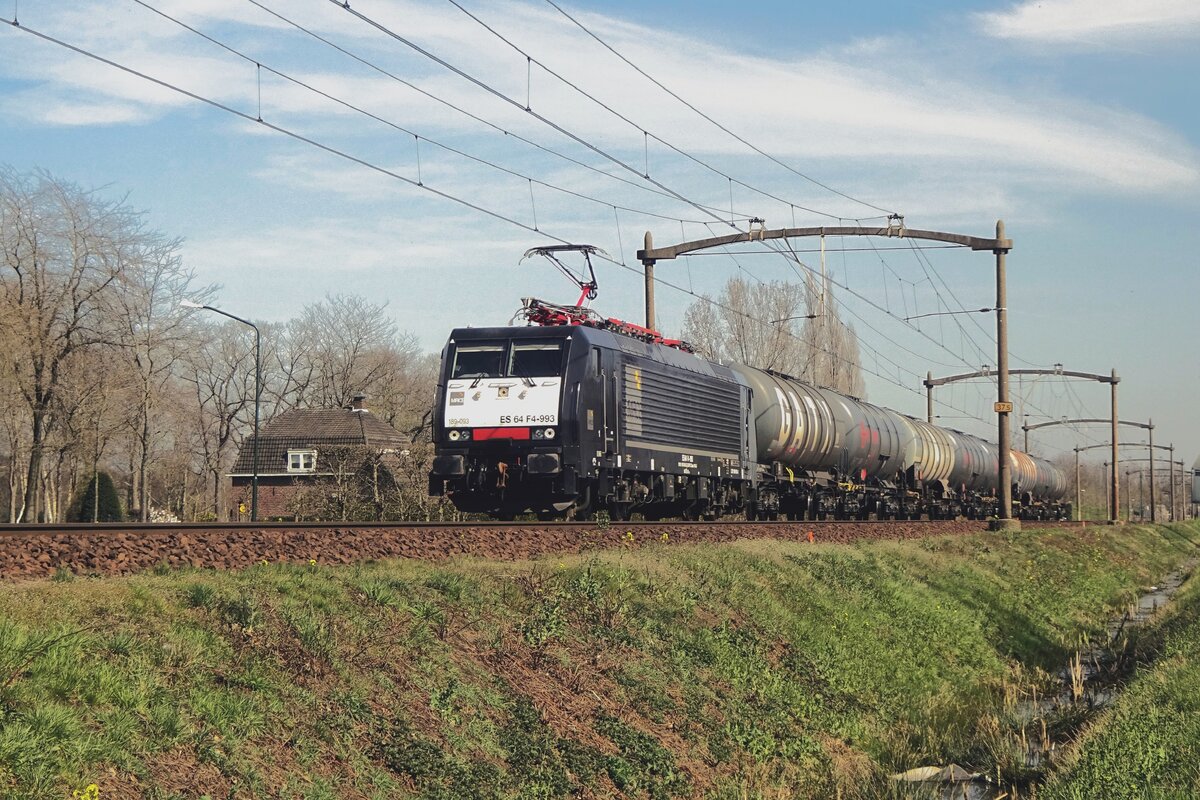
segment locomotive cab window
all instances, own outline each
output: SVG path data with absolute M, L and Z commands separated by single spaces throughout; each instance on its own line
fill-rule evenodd
M 512 377 L 540 377 L 557 376 L 561 374 L 561 341 L 514 341 L 511 353 L 508 375 Z
M 501 377 L 503 373 L 505 345 L 498 343 L 479 343 L 459 345 L 456 349 L 454 362 L 451 375 L 451 379 L 481 377 Z

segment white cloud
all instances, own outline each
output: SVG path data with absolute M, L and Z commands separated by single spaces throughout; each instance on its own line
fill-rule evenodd
M 830 183 L 904 210 L 945 201 L 944 214 L 976 206 L 980 197 L 1012 197 L 1031 185 L 1075 192 L 1174 192 L 1200 184 L 1200 157 L 1185 139 L 1151 118 L 1046 92 L 989 90 L 952 58 L 898 39 L 877 38 L 839 52 L 788 60 L 752 56 L 677 33 L 653 30 L 600 14 L 579 14 L 584 23 L 654 75 L 766 150 Z M 674 102 L 547 8 L 513 0 L 483 7 L 481 14 L 543 61 L 634 120 L 640 128 L 621 122 L 534 67 L 530 97 L 533 108 L 643 170 L 643 127 L 752 184 L 768 186 L 791 201 L 849 217 L 874 212 L 819 190 L 773 167 Z M 315 86 L 393 122 L 529 173 L 625 204 L 694 217 L 696 210 L 646 195 L 551 158 L 421 96 L 397 82 L 341 56 L 256 9 L 226 0 L 207 0 L 176 9 L 190 23 Z M 42 25 L 72 41 L 253 115 L 259 99 L 254 66 L 137 7 L 108 17 L 95 5 L 49 17 Z M 6 102 L 43 125 L 121 124 L 165 118 L 193 101 L 43 44 L 21 40 L 23 57 L 0 64 L 0 75 L 35 82 L 40 103 Z M 331 4 L 324 8 L 279 6 L 302 22 L 444 98 L 511 130 L 634 180 L 641 179 L 544 127 L 531 117 L 414 54 Z M 381 1 L 366 12 L 524 102 L 527 76 L 524 58 L 448 6 L 410 0 Z M 415 151 L 410 137 L 263 72 L 263 117 L 415 177 Z M 450 190 L 460 186 L 470 198 L 526 207 L 512 181 L 430 148 L 421 150 L 426 182 Z M 650 141 L 649 172 L 682 193 L 722 207 L 729 201 L 725 181 Z M 346 192 L 347 183 L 324 155 L 305 164 L 267 163 L 260 174 L 296 188 Z M 789 208 L 746 195 L 736 205 L 783 220 Z M 1198 16 L 1187 7 L 1159 2 L 1138 19 Z M 362 199 L 389 197 L 388 178 L 369 178 Z M 1012 23 L 1043 13 L 1028 3 L 996 17 Z M 1079 18 L 1116 19 L 1120 15 L 1104 4 Z M 1074 0 L 1043 3 L 1066 19 Z M 936 191 L 922 190 L 918 175 L 942 177 Z M 897 163 L 920 166 L 902 170 L 909 182 L 889 180 Z
M 1049 43 L 1125 43 L 1134 39 L 1174 39 L 1195 37 L 1200 31 L 1200 5 L 1193 0 L 1025 0 L 1006 11 L 979 14 L 981 29 L 992 36 Z
M 116 103 L 56 103 L 41 107 L 41 118 L 50 124 L 74 126 L 123 124 L 144 120 L 145 116 L 141 109 L 135 106 Z

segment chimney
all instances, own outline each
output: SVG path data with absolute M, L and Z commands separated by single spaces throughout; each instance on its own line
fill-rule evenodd
M 366 405 L 366 395 L 361 392 L 353 396 L 350 408 L 352 411 L 361 412 L 368 412 Z

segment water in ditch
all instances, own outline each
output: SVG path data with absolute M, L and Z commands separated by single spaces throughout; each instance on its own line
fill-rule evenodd
M 1029 770 L 1041 770 L 1053 764 L 1065 742 L 1056 738 L 1054 728 L 1046 721 L 1102 709 L 1111 702 L 1132 667 L 1124 657 L 1131 632 L 1150 621 L 1167 605 L 1198 564 L 1193 560 L 1151 587 L 1108 623 L 1106 638 L 1080 651 L 1057 671 L 1057 690 L 1043 697 L 1034 692 L 1029 697 L 1005 698 L 1007 714 L 1020 725 L 1024 763 Z M 955 765 L 919 768 L 894 776 L 899 796 L 911 800 L 1000 800 L 1014 796 L 1012 788 L 999 786 L 994 777 L 970 772 Z

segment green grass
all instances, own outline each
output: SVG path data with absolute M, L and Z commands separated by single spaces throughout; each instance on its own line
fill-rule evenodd
M 1100 796 L 1117 800 L 1185 800 L 1200 796 L 1200 576 L 1193 576 L 1175 598 L 1164 620 L 1146 633 L 1138 647 L 1138 655 L 1149 661 L 1129 687 L 1086 733 L 1063 768 L 1058 771 L 1038 795 L 1045 800 L 1076 800 Z
M 1142 587 L 1195 554 L 1197 527 L 1178 525 L 976 536 L 842 547 L 757 541 L 724 546 L 619 547 L 624 530 L 597 528 L 596 539 L 615 549 L 528 564 L 390 562 L 349 567 L 265 565 L 234 573 L 188 570 L 106 580 L 80 579 L 0 586 L 0 796 L 60 799 L 95 782 L 102 797 L 521 798 L 592 796 L 741 798 L 890 796 L 887 772 L 951 760 L 981 768 L 1013 770 L 1015 722 L 1003 714 L 1001 697 L 1036 684 Z

